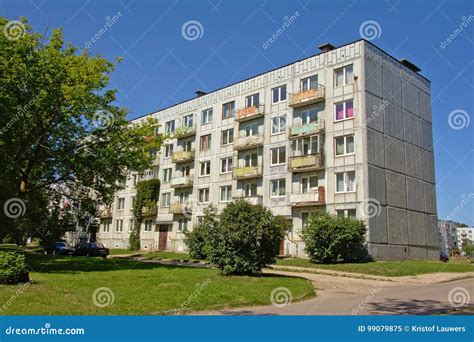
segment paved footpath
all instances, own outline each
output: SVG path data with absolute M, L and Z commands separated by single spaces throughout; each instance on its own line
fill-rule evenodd
M 321 274 L 313 274 L 296 272 L 276 271 L 272 270 L 266 272 L 290 276 L 303 277 L 312 281 L 316 289 L 317 297 L 309 300 L 293 303 L 282 307 L 268 306 L 230 309 L 226 310 L 197 312 L 191 314 L 200 315 L 346 315 L 415 314 L 426 314 L 443 313 L 454 309 L 449 302 L 448 295 L 452 289 L 461 288 L 466 290 L 457 290 L 468 294 L 470 301 L 464 307 L 473 307 L 474 291 L 474 277 L 451 281 L 447 281 L 450 277 L 443 274 L 445 283 L 433 283 L 433 275 L 426 277 L 416 277 L 420 281 L 414 282 L 408 282 L 394 278 L 389 281 L 385 280 L 363 279 Z M 451 274 L 452 279 L 460 278 L 460 274 Z M 474 314 L 473 310 L 466 313 Z

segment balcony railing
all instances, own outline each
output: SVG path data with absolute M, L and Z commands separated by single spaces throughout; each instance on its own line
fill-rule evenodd
M 175 132 L 175 136 L 178 140 L 179 139 L 194 135 L 196 134 L 196 125 L 192 125 L 194 126 L 182 126 L 177 128 Z
M 192 213 L 192 206 L 188 203 L 183 203 L 175 202 L 170 205 L 170 210 L 169 208 L 170 213 L 175 214 L 188 214 Z
M 193 177 L 189 176 L 185 176 L 181 177 L 177 177 L 172 179 L 171 182 L 171 187 L 176 188 L 192 187 L 193 185 Z
M 181 163 L 188 162 L 194 160 L 195 156 L 195 151 L 193 150 L 189 150 L 191 151 L 178 151 L 173 153 L 172 156 L 172 162 L 177 163 Z
M 297 108 L 324 101 L 325 99 L 325 89 L 323 85 L 318 85 L 315 87 L 307 90 L 289 94 L 289 106 L 293 108 Z
M 101 210 L 100 209 L 99 216 L 102 218 L 109 218 L 113 216 L 113 212 L 112 208 L 105 208 Z
M 316 170 L 324 167 L 323 155 L 319 154 L 313 154 L 309 155 L 289 157 L 289 170 L 293 172 L 303 172 L 307 171 Z
M 289 201 L 292 206 L 298 206 L 321 205 L 325 205 L 325 190 L 324 186 L 319 186 L 317 190 L 315 190 L 305 193 L 291 193 L 289 196 Z
M 242 194 L 232 197 L 235 199 L 241 199 L 246 201 L 254 205 L 263 205 L 263 196 L 259 195 L 251 196 L 246 196 Z
M 259 134 L 258 135 L 246 136 L 240 136 L 235 139 L 233 145 L 235 150 L 243 150 L 250 149 L 263 145 L 264 138 L 263 135 Z
M 289 138 L 296 138 L 309 135 L 316 134 L 322 131 L 324 131 L 325 127 L 325 124 L 323 119 L 318 119 L 317 121 L 305 124 L 295 125 L 291 126 L 289 130 Z
M 235 118 L 235 121 L 240 122 L 253 119 L 264 116 L 264 106 L 262 105 L 257 105 L 255 106 L 251 106 L 239 109 Z
M 239 180 L 246 179 L 257 178 L 262 176 L 262 169 L 261 164 L 257 166 L 256 166 L 237 167 L 233 169 L 233 179 Z

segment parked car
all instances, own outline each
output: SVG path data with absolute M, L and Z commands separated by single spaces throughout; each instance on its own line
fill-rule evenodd
M 52 243 L 44 248 L 45 254 L 62 255 L 70 255 L 73 253 L 74 249 L 65 242 L 61 241 L 57 241 Z
M 88 243 L 82 243 L 77 246 L 74 251 L 73 255 L 80 256 L 99 256 L 103 258 L 106 258 L 109 253 L 109 249 L 100 243 L 92 242 Z
M 440 252 L 440 261 L 444 262 L 448 262 L 449 260 L 449 259 L 448 255 L 444 252 Z

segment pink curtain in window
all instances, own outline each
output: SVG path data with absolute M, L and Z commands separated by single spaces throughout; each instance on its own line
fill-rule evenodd
M 346 118 L 352 118 L 354 116 L 353 107 L 353 102 L 351 101 L 347 102 L 346 103 Z
M 336 104 L 336 120 L 340 120 L 344 119 L 343 105 L 341 102 L 340 104 Z

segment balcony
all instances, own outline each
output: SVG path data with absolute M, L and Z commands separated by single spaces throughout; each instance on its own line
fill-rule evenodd
M 307 193 L 291 193 L 289 196 L 289 200 L 290 204 L 294 207 L 301 207 L 310 206 L 325 205 L 325 190 L 324 186 L 319 186 L 318 189 Z
M 261 164 L 257 166 L 256 166 L 237 167 L 233 169 L 233 179 L 238 180 L 257 178 L 262 176 L 262 169 Z
M 171 214 L 191 214 L 192 212 L 192 206 L 188 203 L 183 203 L 175 202 L 170 205 L 170 209 L 169 210 Z
M 152 166 L 159 166 L 160 164 L 160 154 L 156 154 L 158 155 L 154 156 L 154 158 L 152 162 Z
M 238 195 L 240 196 L 235 196 L 234 199 L 240 200 L 238 199 L 244 200 L 248 202 L 253 205 L 263 205 L 263 196 L 259 195 L 251 196 Z
M 193 150 L 189 150 L 191 151 L 178 151 L 173 153 L 172 156 L 172 162 L 175 163 L 183 163 L 188 162 L 194 160 L 195 156 L 195 151 Z
M 289 94 L 289 102 L 288 106 L 293 108 L 297 108 L 321 102 L 325 100 L 325 89 L 323 85 L 319 85 L 313 88 L 295 93 Z
M 177 128 L 175 132 L 175 138 L 180 139 L 191 136 L 196 134 L 196 125 L 192 125 L 194 126 L 182 126 Z
M 183 176 L 185 177 L 181 177 L 173 178 L 171 181 L 171 187 L 174 188 L 179 188 L 192 187 L 193 185 L 193 177 L 191 176 Z
M 233 147 L 234 145 L 234 150 L 245 150 L 255 148 L 259 146 L 263 145 L 264 138 L 263 135 L 258 134 L 260 135 L 244 136 L 240 136 L 234 140 Z
M 143 207 L 142 210 L 142 214 L 145 216 L 151 216 L 156 215 L 157 211 L 157 207 L 156 205 L 151 208 Z
M 322 132 L 325 128 L 325 124 L 323 119 L 319 119 L 319 120 L 310 123 L 297 125 L 293 125 L 289 130 L 289 138 L 292 139 L 298 138 L 310 135 L 313 135 Z
M 323 158 L 321 154 L 312 154 L 310 155 L 290 157 L 289 160 L 289 170 L 293 172 L 303 172 L 321 169 L 324 167 L 324 163 Z
M 263 116 L 264 114 L 264 106 L 262 105 L 258 105 L 254 106 L 251 106 L 243 108 L 238 110 L 235 119 L 235 121 L 239 122 L 243 122 L 249 120 L 255 119 Z
M 99 214 L 100 218 L 112 218 L 113 214 L 113 212 L 112 208 L 105 208 L 101 210 L 100 209 Z

